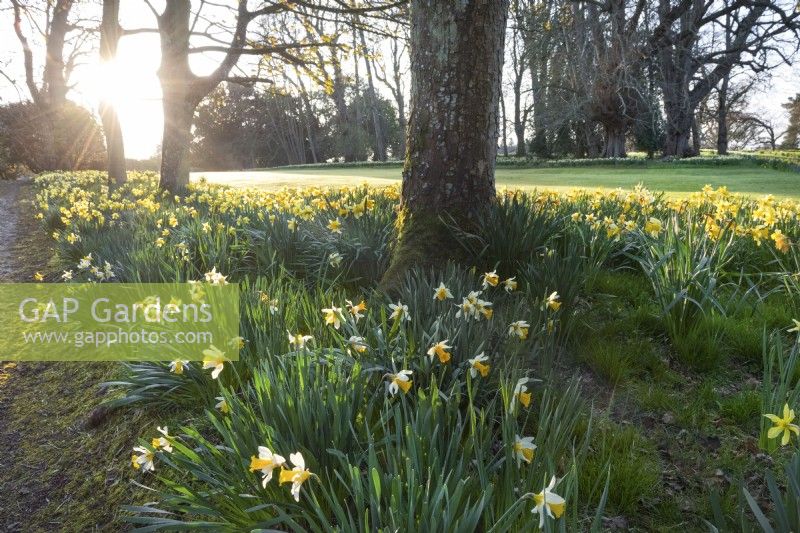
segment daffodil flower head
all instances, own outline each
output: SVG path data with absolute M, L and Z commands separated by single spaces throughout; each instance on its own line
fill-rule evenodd
M 528 390 L 527 384 L 530 380 L 530 378 L 524 377 L 518 380 L 515 386 L 512 396 L 513 396 L 512 403 L 512 411 L 516 401 L 517 401 L 526 408 L 530 406 L 532 394 Z
M 162 434 L 160 437 L 156 437 L 152 439 L 151 444 L 154 449 L 158 450 L 162 450 L 168 453 L 172 453 L 173 449 L 170 442 L 170 436 L 168 433 L 168 428 L 158 426 L 157 431 Z
M 564 498 L 552 491 L 558 483 L 554 475 L 549 484 L 540 492 L 533 495 L 534 507 L 531 512 L 534 514 L 539 514 L 539 528 L 543 530 L 545 521 L 545 515 L 550 518 L 557 519 L 561 517 L 565 512 L 566 504 Z
M 226 415 L 231 413 L 230 407 L 225 398 L 221 396 L 215 398 L 218 402 L 215 406 L 221 413 Z
M 274 469 L 283 466 L 286 462 L 285 458 L 280 455 L 274 453 L 268 448 L 264 446 L 258 446 L 258 456 L 251 456 L 251 460 L 249 468 L 250 472 L 260 471 L 262 474 L 262 486 L 266 487 L 267 483 L 272 479 Z
M 561 306 L 560 296 L 556 290 L 549 295 L 545 301 L 545 306 L 552 311 L 558 311 Z
M 366 351 L 368 347 L 366 343 L 364 338 L 359 336 L 352 336 L 347 340 L 350 347 L 358 353 L 362 353 Z
M 407 305 L 403 304 L 399 300 L 396 304 L 388 304 L 391 311 L 390 318 L 396 321 L 409 321 L 410 319 L 409 309 Z
M 450 298 L 453 298 L 451 291 L 445 286 L 443 282 L 440 282 L 439 286 L 434 290 L 434 294 L 433 299 L 436 300 L 443 301 Z
M 516 277 L 512 277 L 507 279 L 502 282 L 504 287 L 505 291 L 509 293 L 512 292 L 517 289 L 518 283 L 515 278 Z
M 768 438 L 773 439 L 782 436 L 781 441 L 781 446 L 785 446 L 790 442 L 792 432 L 800 438 L 800 427 L 792 423 L 795 418 L 795 412 L 786 403 L 783 409 L 783 417 L 779 417 L 774 414 L 765 414 L 764 416 L 770 420 L 775 425 L 769 429 L 767 434 Z
M 451 358 L 451 354 L 448 350 L 452 348 L 451 346 L 447 345 L 448 340 L 444 340 L 436 343 L 428 349 L 427 354 L 433 362 L 434 356 L 438 357 L 440 363 L 445 364 L 449 362 Z
M 515 435 L 515 440 L 513 446 L 513 450 L 517 465 L 519 467 L 523 461 L 527 463 L 531 463 L 533 459 L 535 451 L 537 447 L 534 443 L 534 437 L 526 437 L 522 438 L 518 435 Z
M 133 448 L 134 453 L 131 457 L 131 462 L 133 469 L 140 470 L 143 472 L 151 472 L 155 470 L 154 463 L 154 459 L 155 457 L 153 452 L 142 446 L 138 446 Z
M 217 379 L 224 368 L 224 365 L 227 360 L 223 352 L 218 349 L 214 345 L 210 345 L 209 348 L 203 351 L 204 358 L 203 361 L 203 369 L 213 369 L 211 375 L 212 379 Z
M 304 335 L 300 333 L 293 334 L 287 330 L 288 339 L 290 345 L 292 345 L 297 349 L 301 349 L 305 348 L 306 344 L 314 338 L 310 335 Z
M 508 332 L 508 336 L 515 336 L 522 340 L 527 339 L 530 325 L 527 321 L 522 320 L 516 321 L 510 324 Z
M 490 286 L 495 287 L 499 284 L 499 277 L 495 271 L 491 271 L 493 272 L 488 272 L 484 274 L 483 279 L 483 288 L 486 289 Z
M 291 493 L 295 500 L 299 502 L 300 491 L 302 484 L 313 474 L 306 468 L 304 458 L 300 452 L 290 454 L 290 461 L 295 466 L 290 470 L 282 468 L 279 478 L 279 484 L 292 483 Z
M 483 377 L 487 377 L 489 373 L 490 369 L 490 365 L 487 363 L 489 359 L 482 351 L 481 353 L 472 358 L 468 360 L 470 367 L 470 374 L 473 379 L 479 374 Z
M 339 329 L 341 325 L 342 315 L 342 308 L 336 306 L 332 304 L 331 308 L 325 308 L 321 310 L 321 311 L 324 316 L 325 324 L 328 325 L 333 325 L 335 329 Z
M 414 372 L 410 370 L 401 370 L 394 374 L 387 374 L 384 376 L 390 380 L 387 391 L 392 396 L 396 395 L 399 390 L 406 394 L 410 389 L 413 383 L 410 377 Z

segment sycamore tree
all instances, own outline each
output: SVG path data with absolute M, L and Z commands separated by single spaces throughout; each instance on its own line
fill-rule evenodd
M 412 264 L 429 264 L 432 257 L 441 258 L 448 251 L 446 218 L 467 227 L 495 200 L 495 164 L 498 130 L 498 115 L 505 34 L 509 0 L 410 0 L 410 37 L 411 95 L 401 196 L 400 241 L 385 281 L 391 284 Z

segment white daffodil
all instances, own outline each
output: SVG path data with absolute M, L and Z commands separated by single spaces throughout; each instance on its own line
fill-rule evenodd
M 410 319 L 409 309 L 407 305 L 402 304 L 399 300 L 397 304 L 392 303 L 388 305 L 391 311 L 392 311 L 390 317 L 395 320 L 405 321 L 409 321 Z
M 499 282 L 499 277 L 495 271 L 491 271 L 493 272 L 488 272 L 484 274 L 483 279 L 483 289 L 487 289 L 489 286 L 496 287 Z
M 509 293 L 517 289 L 518 283 L 515 278 L 514 276 L 503 281 L 504 290 Z
M 349 344 L 352 349 L 359 353 L 363 353 L 367 350 L 368 346 L 366 343 L 364 338 L 359 336 L 351 336 L 348 341 Z
M 432 363 L 434 356 L 438 357 L 440 363 L 445 364 L 449 362 L 451 358 L 451 353 L 447 351 L 453 348 L 447 344 L 448 340 L 447 340 L 441 341 L 436 343 L 428 349 L 427 354 L 430 358 Z
M 508 336 L 517 336 L 520 340 L 524 340 L 528 337 L 528 333 L 530 325 L 527 321 L 521 320 L 520 321 L 516 321 L 510 324 L 508 332 Z
M 548 485 L 542 491 L 533 495 L 534 507 L 531 512 L 534 514 L 539 514 L 539 528 L 543 530 L 545 521 L 545 514 L 552 519 L 560 518 L 565 512 L 566 503 L 563 497 L 553 492 L 554 487 L 558 483 L 554 475 Z
M 169 366 L 170 372 L 179 375 L 183 373 L 185 368 L 190 364 L 188 360 L 175 360 L 170 362 Z
M 230 413 L 230 407 L 226 400 L 223 396 L 219 396 L 214 398 L 219 401 L 215 406 L 221 413 L 226 415 Z
M 131 457 L 131 463 L 133 468 L 145 472 L 151 472 L 155 470 L 154 463 L 154 453 L 146 448 L 141 446 L 133 447 L 134 454 Z
M 393 396 L 397 394 L 401 389 L 403 393 L 407 393 L 413 383 L 410 377 L 414 372 L 410 370 L 402 370 L 394 374 L 387 374 L 385 375 L 390 381 L 387 392 Z
M 162 436 L 153 438 L 151 442 L 152 447 L 157 450 L 163 450 L 164 452 L 171 453 L 173 449 L 169 440 L 170 436 L 168 433 L 168 427 L 157 427 L 157 431 L 162 434 Z
M 81 270 L 85 270 L 89 269 L 92 265 L 92 254 L 90 253 L 79 261 L 77 268 Z
M 433 298 L 435 300 L 443 301 L 450 298 L 454 298 L 451 292 L 444 284 L 445 283 L 441 283 L 435 290 Z
M 300 333 L 293 334 L 287 330 L 288 337 L 290 345 L 292 345 L 297 349 L 301 349 L 305 348 L 306 344 L 314 338 L 310 335 L 304 335 Z
M 62 275 L 61 278 L 65 281 L 69 281 L 73 279 L 74 274 L 72 270 L 65 270 Z
M 205 274 L 205 281 L 213 285 L 227 285 L 227 277 L 216 271 L 216 267 L 213 267 L 211 271 Z
M 203 351 L 204 358 L 203 361 L 203 369 L 213 369 L 211 375 L 212 379 L 217 379 L 220 374 L 224 369 L 224 365 L 227 360 L 223 352 L 211 344 L 209 348 Z
M 272 479 L 274 469 L 283 466 L 286 462 L 284 457 L 274 453 L 268 448 L 264 446 L 258 446 L 258 457 L 252 455 L 249 468 L 250 472 L 260 471 L 263 475 L 262 482 L 262 486 L 266 487 L 267 483 Z
M 346 300 L 348 310 L 356 322 L 356 323 L 363 317 L 363 313 L 367 308 L 366 301 L 362 300 L 357 304 L 353 304 L 351 300 Z
M 557 291 L 555 291 L 549 295 L 545 301 L 545 304 L 547 308 L 553 311 L 558 311 L 561 306 L 561 302 L 559 301 L 560 297 Z
M 519 467 L 523 461 L 527 463 L 531 463 L 535 451 L 537 447 L 534 443 L 534 437 L 526 437 L 522 438 L 515 434 L 515 440 L 513 446 L 513 450 L 517 465 Z
M 341 325 L 341 321 L 343 317 L 342 312 L 342 308 L 337 307 L 332 304 L 332 308 L 325 308 L 321 310 L 324 316 L 326 326 L 327 325 L 333 325 L 334 328 L 338 330 Z
M 530 380 L 530 378 L 524 377 L 518 380 L 513 391 L 511 405 L 511 410 L 512 412 L 517 401 L 522 404 L 525 408 L 529 407 L 532 394 L 528 390 L 527 384 Z
M 302 485 L 312 474 L 305 466 L 304 459 L 300 451 L 290 455 L 290 460 L 294 467 L 290 470 L 284 469 L 280 472 L 279 481 L 280 484 L 291 482 L 292 486 L 290 491 L 296 501 L 299 501 L 300 491 Z
M 341 264 L 343 260 L 343 255 L 337 252 L 333 252 L 328 257 L 328 261 L 329 265 L 333 268 L 338 268 Z
M 470 374 L 473 379 L 476 378 L 479 373 L 483 377 L 488 376 L 490 369 L 490 365 L 486 363 L 489 359 L 488 356 L 484 355 L 484 352 L 483 352 L 468 360 L 470 367 Z
M 795 332 L 799 334 L 800 336 L 800 320 L 794 319 L 792 319 L 793 325 L 794 326 L 787 330 L 790 333 Z

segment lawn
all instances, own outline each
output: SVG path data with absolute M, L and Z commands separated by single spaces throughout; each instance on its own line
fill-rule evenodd
M 795 173 L 759 167 L 755 165 L 735 166 L 685 166 L 659 164 L 649 167 L 582 167 L 560 168 L 498 168 L 496 174 L 498 186 L 525 190 L 542 189 L 564 192 L 575 187 L 593 189 L 631 188 L 641 182 L 650 190 L 666 192 L 668 196 L 681 196 L 700 190 L 706 183 L 716 187 L 726 186 L 730 191 L 754 196 L 772 194 L 778 197 L 796 197 L 800 195 L 800 176 Z M 349 186 L 366 182 L 374 186 L 386 185 L 400 182 L 400 166 L 332 168 L 285 168 L 223 172 L 194 172 L 193 179 L 204 176 L 211 182 L 235 186 L 250 186 L 267 189 L 279 189 L 283 187 L 332 186 Z

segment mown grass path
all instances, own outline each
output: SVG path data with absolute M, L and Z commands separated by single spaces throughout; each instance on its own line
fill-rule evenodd
M 118 531 L 126 528 L 118 522 L 118 505 L 130 502 L 130 485 L 127 479 L 128 452 L 138 432 L 131 412 L 124 421 L 108 419 L 97 428 L 88 428 L 88 415 L 102 399 L 98 386 L 116 367 L 112 364 L 64 363 L 18 363 L 0 362 L 0 532 L 59 531 Z M 29 202 L 33 194 L 32 185 L 0 181 L 0 282 L 30 282 L 35 271 L 47 272 L 51 248 L 47 238 L 35 222 Z

